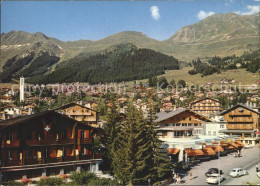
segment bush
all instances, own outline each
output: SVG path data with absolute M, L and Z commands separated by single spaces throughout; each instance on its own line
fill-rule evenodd
M 12 186 L 24 186 L 24 184 L 19 182 L 13 181 L 7 181 L 9 182 L 5 182 L 1 183 L 4 185 L 8 185 L 9 186 L 9 185 Z
M 106 179 L 102 178 L 104 179 L 100 178 L 95 178 L 97 179 L 92 179 L 88 182 L 88 186 L 95 186 L 99 185 L 98 186 L 102 185 L 106 185 L 111 186 L 118 185 L 116 181 L 114 180 Z
M 49 178 L 47 179 L 41 179 L 37 184 L 38 186 L 53 185 L 62 185 L 63 184 L 63 180 L 60 178 Z
M 91 179 L 93 179 L 97 178 L 95 174 L 90 172 L 84 171 L 80 173 L 74 172 L 73 173 L 70 177 L 70 179 L 72 179 L 74 184 L 79 185 L 87 184 L 87 183 L 91 181 Z

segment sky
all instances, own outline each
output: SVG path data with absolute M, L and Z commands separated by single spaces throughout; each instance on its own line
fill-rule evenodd
M 159 40 L 166 40 L 184 26 L 196 23 L 203 19 L 216 13 L 224 13 L 233 12 L 242 15 L 251 15 L 259 12 L 259 6 L 260 0 L 182 0 L 177 1 L 1 1 L 1 33 L 6 33 L 12 30 L 19 31 L 24 31 L 32 33 L 37 32 L 41 32 L 48 36 L 56 38 L 65 41 L 73 41 L 82 39 L 93 40 L 98 40 L 122 31 L 136 31 L 141 32 L 150 37 Z

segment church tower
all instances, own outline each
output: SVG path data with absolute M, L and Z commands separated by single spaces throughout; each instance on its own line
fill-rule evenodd
M 25 99 L 24 94 L 24 77 L 20 77 L 20 102 L 24 102 Z

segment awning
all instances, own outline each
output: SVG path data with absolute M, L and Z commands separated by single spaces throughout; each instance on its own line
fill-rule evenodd
M 235 149 L 235 147 L 231 145 L 229 145 L 225 148 L 228 149 Z
M 229 144 L 236 148 L 238 148 L 238 145 L 233 142 L 232 142 Z
M 214 146 L 210 147 L 216 152 L 224 152 L 224 149 L 219 145 Z
M 217 153 L 211 148 L 206 148 L 202 149 L 202 150 L 206 156 L 210 155 L 214 155 Z
M 185 151 L 187 154 L 187 156 L 203 156 L 204 154 L 204 152 L 200 149 L 185 149 Z
M 233 130 L 235 129 L 231 130 L 233 129 L 227 130 L 229 129 L 225 129 L 218 131 L 221 133 L 252 133 L 255 131 L 251 130 Z
M 239 147 L 244 147 L 244 145 L 240 140 L 236 140 L 238 141 L 235 141 L 236 145 Z
M 180 152 L 180 149 L 173 148 L 169 148 L 167 152 L 170 154 L 176 154 Z

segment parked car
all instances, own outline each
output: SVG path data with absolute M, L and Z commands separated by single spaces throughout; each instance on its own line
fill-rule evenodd
M 243 168 L 236 168 L 232 169 L 232 170 L 229 175 L 232 177 L 239 177 L 244 175 L 248 175 L 248 172 L 247 171 L 242 169 Z
M 249 144 L 245 144 L 244 147 L 246 149 L 253 148 L 253 146 L 252 145 L 248 143 Z
M 219 133 L 218 137 L 224 139 L 222 138 L 226 138 L 230 136 L 228 135 L 223 133 Z
M 220 170 L 217 168 L 210 168 L 205 174 L 205 176 L 211 176 L 213 174 L 218 174 L 222 175 L 223 174 L 222 170 Z
M 209 176 L 206 180 L 207 183 L 212 184 L 217 184 L 223 181 L 224 179 L 224 177 L 222 175 L 218 174 L 211 174 L 210 177 Z

